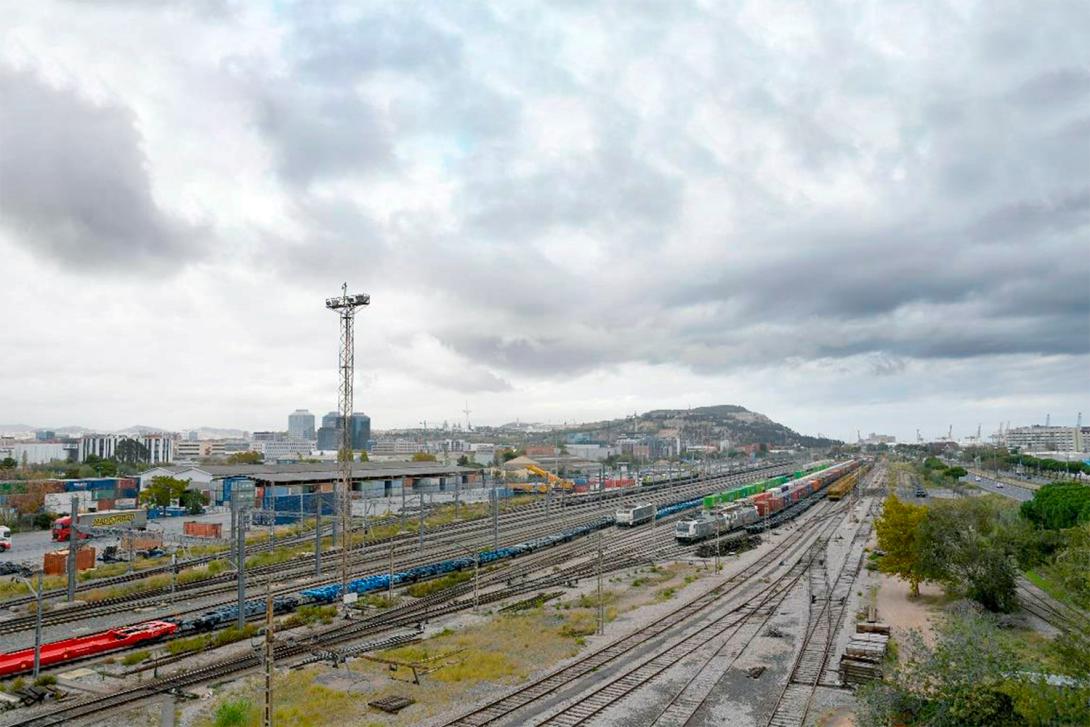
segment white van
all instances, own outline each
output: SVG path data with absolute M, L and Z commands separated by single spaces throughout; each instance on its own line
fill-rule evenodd
M 0 551 L 9 551 L 12 547 L 11 533 L 10 528 L 5 526 L 0 526 Z

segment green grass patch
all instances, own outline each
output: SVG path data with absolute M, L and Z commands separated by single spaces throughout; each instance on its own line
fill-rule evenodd
M 171 655 L 176 655 L 194 653 L 204 650 L 211 642 L 211 635 L 204 634 L 191 637 L 172 640 L 166 646 L 167 652 Z
M 411 585 L 407 588 L 407 592 L 411 597 L 420 598 L 454 586 L 469 580 L 472 578 L 472 573 L 467 571 L 455 572 L 439 578 Z
M 150 651 L 146 650 L 139 650 L 126 654 L 121 660 L 122 665 L 127 666 L 132 666 L 140 663 L 151 657 Z
M 328 624 L 336 617 L 337 609 L 336 605 L 305 605 L 300 607 L 283 622 L 284 628 L 293 628 L 313 624 L 317 622 Z
M 672 587 L 669 587 L 664 589 L 657 591 L 655 595 L 657 601 L 664 602 L 673 598 L 676 594 L 676 589 Z
M 213 721 L 214 727 L 243 727 L 250 722 L 250 713 L 255 710 L 255 705 L 248 699 L 238 699 L 223 703 L 217 708 Z

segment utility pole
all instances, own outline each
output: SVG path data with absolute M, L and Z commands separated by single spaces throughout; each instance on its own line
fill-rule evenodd
M 70 501 L 70 517 L 69 540 L 67 571 L 67 599 L 69 603 L 75 601 L 77 569 L 77 558 L 79 546 L 79 531 L 78 526 L 79 504 L 79 498 L 73 494 Z
M 597 542 L 598 554 L 597 571 L 598 629 L 598 635 L 604 635 L 604 607 L 602 583 L 603 569 L 603 546 L 602 531 L 600 528 L 597 533 Z
M 394 541 L 391 539 L 389 551 L 389 569 L 388 586 L 387 591 L 388 599 L 392 598 L 392 582 L 394 571 Z
M 492 520 L 493 542 L 493 550 L 498 549 L 498 514 L 499 502 L 498 493 L 496 485 L 496 478 L 493 476 L 491 493 L 492 497 Z
M 273 604 L 270 585 L 271 575 L 266 580 L 266 627 L 264 649 L 264 708 L 263 727 L 273 727 L 273 687 L 272 683 L 274 662 L 274 641 Z
M 237 583 L 237 627 L 244 630 L 246 618 L 244 606 L 245 602 L 246 575 L 245 570 L 245 530 L 241 504 L 237 487 L 234 487 L 231 494 L 231 504 L 234 518 L 236 522 L 235 535 Z
M 315 577 L 321 578 L 321 563 L 322 541 L 321 531 L 322 529 L 322 493 L 317 491 L 311 494 L 315 505 L 315 542 L 314 546 L 315 552 Z
M 369 294 L 347 294 L 347 283 L 343 283 L 341 296 L 327 299 L 325 303 L 327 309 L 336 311 L 340 318 L 340 345 L 339 362 L 340 380 L 338 396 L 342 429 L 339 506 L 341 519 L 341 597 L 347 597 L 348 573 L 348 551 L 350 544 L 351 495 L 352 473 L 352 424 L 354 369 L 354 320 L 357 309 L 370 304 Z
M 37 587 L 34 593 L 36 604 L 35 633 L 34 662 L 33 660 L 33 676 L 36 681 L 40 672 L 40 664 L 42 637 L 43 582 L 43 573 L 40 569 L 37 573 Z M 26 584 L 29 586 L 29 579 Z
M 424 493 L 422 488 L 420 494 L 420 502 L 418 518 L 418 526 L 419 548 L 422 553 L 424 546 Z

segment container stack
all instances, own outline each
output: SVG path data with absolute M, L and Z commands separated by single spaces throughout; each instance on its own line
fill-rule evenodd
M 882 665 L 887 652 L 890 635 L 890 627 L 886 624 L 875 622 L 861 622 L 856 624 L 856 632 L 848 643 L 845 653 L 840 658 L 839 669 L 840 683 L 845 686 L 860 684 L 882 678 Z

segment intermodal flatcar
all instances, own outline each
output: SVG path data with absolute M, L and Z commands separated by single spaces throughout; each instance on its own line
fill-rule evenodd
M 40 663 L 42 667 L 68 662 L 150 643 L 174 634 L 178 629 L 178 625 L 167 621 L 149 621 L 131 626 L 113 629 L 105 632 L 43 644 L 41 648 Z M 0 655 L 0 676 L 9 676 L 33 670 L 34 647 Z

